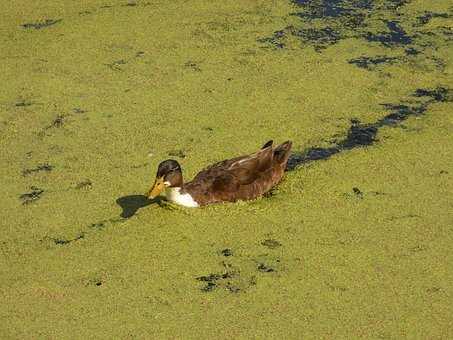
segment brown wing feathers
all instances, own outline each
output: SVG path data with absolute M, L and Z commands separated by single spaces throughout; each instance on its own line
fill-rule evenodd
M 217 163 L 203 170 L 192 181 L 184 184 L 184 191 L 189 192 L 196 201 L 201 205 L 217 202 L 243 200 L 257 198 L 269 190 L 281 180 L 288 159 L 291 146 L 291 142 L 286 142 L 274 148 L 272 146 L 273 142 L 269 141 L 257 152 L 253 154 L 224 161 Z

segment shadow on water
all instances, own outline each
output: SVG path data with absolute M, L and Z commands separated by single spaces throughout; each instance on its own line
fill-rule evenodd
M 160 200 L 159 198 L 152 200 L 148 199 L 145 195 L 127 195 L 117 199 L 116 202 L 123 210 L 120 216 L 124 218 L 129 218 L 133 216 L 139 209 L 155 203 L 159 204 Z

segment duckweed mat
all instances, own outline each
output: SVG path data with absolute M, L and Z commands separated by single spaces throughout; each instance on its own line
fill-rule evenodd
M 142 338 L 147 339 L 300 339 L 403 338 L 452 339 L 453 219 L 453 8 L 450 1 L 393 0 L 171 1 L 26 1 L 0 4 L 0 175 L 2 179 L 0 255 L 0 339 Z M 294 142 L 284 182 L 261 199 L 196 209 L 181 208 L 160 200 L 148 201 L 144 195 L 152 183 L 158 163 L 170 157 L 181 162 L 186 180 L 210 163 L 257 150 L 267 140 Z

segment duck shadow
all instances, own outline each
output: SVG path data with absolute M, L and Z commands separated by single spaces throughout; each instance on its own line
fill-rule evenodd
M 161 199 L 159 198 L 154 199 L 150 200 L 149 198 L 144 195 L 126 195 L 128 196 L 123 196 L 117 199 L 116 202 L 123 210 L 120 216 L 124 218 L 129 218 L 133 216 L 139 209 L 155 203 L 160 204 Z

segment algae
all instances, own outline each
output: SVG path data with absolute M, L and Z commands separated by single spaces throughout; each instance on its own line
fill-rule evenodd
M 377 338 L 452 338 L 453 308 L 451 302 L 453 222 L 452 9 L 450 1 L 393 0 L 315 1 L 104 1 L 74 2 L 58 1 L 26 1 L 0 4 L 0 80 L 0 173 L 3 191 L 0 248 L 1 339 L 70 338 L 224 339 Z M 195 209 L 178 208 L 159 200 L 149 201 L 145 196 L 160 161 L 177 156 L 187 180 L 212 162 L 254 151 L 268 140 L 293 140 L 294 150 L 284 182 L 260 200 Z

